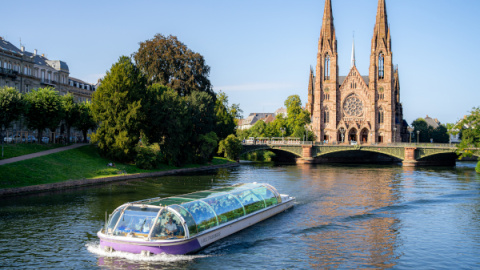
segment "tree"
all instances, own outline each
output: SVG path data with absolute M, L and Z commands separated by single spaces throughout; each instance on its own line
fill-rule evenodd
M 293 135 L 296 137 L 304 137 L 295 135 L 301 135 L 300 133 L 304 134 L 305 126 L 309 124 L 311 120 L 310 117 L 309 112 L 301 107 L 301 98 L 297 95 L 290 95 L 285 102 L 285 106 L 287 107 L 287 113 L 288 115 L 286 120 L 287 128 L 287 134 Z
M 68 93 L 68 94 L 61 97 L 63 109 L 65 113 L 64 121 L 67 128 L 67 142 L 70 142 L 70 135 L 71 127 L 74 125 L 77 120 L 79 116 L 79 107 L 77 103 L 75 103 L 74 97 L 72 94 Z
M 9 127 L 12 122 L 17 120 L 26 113 L 28 108 L 26 102 L 20 93 L 15 88 L 9 87 L 2 87 L 0 90 L 0 127 L 2 130 Z M 3 143 L 3 135 L 2 133 L 0 138 Z
M 176 91 L 159 84 L 154 84 L 147 87 L 147 92 L 145 105 L 143 109 L 145 114 L 148 115 L 148 122 L 143 127 L 144 133 L 149 142 L 155 143 L 159 143 L 164 162 L 178 166 L 185 162 L 187 152 L 184 147 L 188 144 L 190 137 L 188 114 L 187 105 L 184 98 L 180 97 Z
M 95 121 L 99 123 L 98 129 L 92 135 L 92 142 L 96 143 L 104 155 L 115 160 L 122 161 L 133 161 L 136 155 L 135 147 L 139 141 L 142 122 L 145 118 L 142 112 L 142 99 L 145 95 L 145 80 L 139 69 L 134 65 L 129 57 L 123 56 L 115 63 L 107 73 L 98 89 L 94 93 L 92 101 L 92 112 Z
M 94 121 L 92 113 L 92 103 L 88 102 L 83 102 L 76 105 L 78 106 L 77 111 L 77 117 L 73 124 L 73 126 L 79 130 L 81 130 L 83 135 L 83 142 L 86 143 L 87 141 L 87 136 L 88 130 L 93 130 L 97 127 L 97 123 Z
M 413 133 L 417 136 L 417 131 L 420 131 L 420 138 L 419 142 L 430 142 L 433 138 L 433 142 L 440 143 L 448 143 L 449 139 L 447 132 L 447 128 L 443 125 L 439 125 L 437 128 L 433 128 L 433 127 L 428 125 L 426 121 L 422 118 L 419 118 L 412 122 L 412 127 L 413 125 L 414 129 Z
M 25 95 L 25 99 L 27 100 L 29 108 L 28 112 L 26 114 L 27 126 L 31 129 L 38 129 L 39 142 L 43 136 L 43 131 L 47 128 L 54 132 L 60 122 L 64 117 L 64 111 L 63 111 L 61 98 L 58 93 L 52 88 L 40 88 L 30 92 Z
M 221 140 L 225 139 L 229 134 L 234 134 L 237 124 L 236 117 L 238 117 L 241 112 L 238 105 L 234 104 L 229 108 L 227 95 L 224 92 L 220 91 L 217 95 L 215 104 L 216 122 L 215 132 L 220 139 Z
M 465 157 L 474 155 L 478 157 L 480 156 L 480 107 L 476 107 L 478 108 L 473 108 L 470 114 L 457 123 L 456 129 L 462 130 L 462 139 L 460 143 L 457 147 L 458 148 L 457 153 L 461 155 L 461 157 Z M 477 173 L 480 173 L 480 160 L 476 167 Z
M 154 38 L 140 43 L 140 47 L 138 51 L 133 54 L 136 64 L 145 75 L 148 85 L 156 83 L 166 86 L 176 91 L 181 96 L 186 96 L 195 91 L 205 92 L 214 97 L 214 93 L 208 76 L 210 68 L 205 62 L 203 56 L 188 49 L 186 45 L 179 41 L 176 36 L 170 36 L 166 37 L 161 34 L 156 34 Z
M 231 134 L 232 135 L 227 136 L 227 138 L 221 141 L 220 142 L 219 147 L 218 154 L 222 154 L 223 153 L 225 157 L 231 160 L 237 160 L 239 156 L 242 149 L 242 145 L 240 139 L 238 139 L 235 135 Z
M 418 118 L 412 122 L 412 126 L 414 129 L 413 134 L 414 134 L 417 141 L 418 142 L 429 142 L 428 125 L 426 121 L 422 118 Z M 418 139 L 417 137 L 417 133 L 418 134 L 420 135 Z M 420 131 L 420 133 L 417 132 Z
M 210 132 L 204 135 L 200 135 L 198 141 L 199 141 L 199 145 L 197 149 L 196 156 L 196 162 L 202 164 L 212 159 L 216 149 L 217 149 L 218 143 L 218 138 L 215 132 Z

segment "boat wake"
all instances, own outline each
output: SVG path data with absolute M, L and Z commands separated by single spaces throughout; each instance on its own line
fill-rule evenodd
M 102 257 L 126 259 L 130 261 L 149 262 L 168 262 L 191 261 L 200 258 L 211 257 L 211 255 L 181 255 L 159 254 L 154 254 L 147 256 L 140 254 L 135 254 L 124 252 L 117 251 L 109 252 L 101 248 L 99 242 L 94 242 L 88 243 L 86 245 L 88 251 Z

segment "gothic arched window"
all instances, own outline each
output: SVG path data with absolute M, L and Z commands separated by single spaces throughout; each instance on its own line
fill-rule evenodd
M 329 112 L 327 108 L 324 112 L 324 123 L 328 123 L 329 121 Z
M 378 77 L 379 79 L 383 79 L 384 77 L 384 57 L 383 53 L 380 53 L 378 59 Z
M 327 53 L 325 56 L 324 69 L 324 80 L 329 80 L 330 78 L 330 58 Z
M 384 122 L 384 113 L 383 108 L 379 108 L 378 115 L 378 122 L 379 124 L 383 124 Z

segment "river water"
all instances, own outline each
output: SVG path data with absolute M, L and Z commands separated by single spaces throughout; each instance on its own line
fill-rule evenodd
M 0 198 L 0 268 L 13 269 L 241 269 L 341 269 L 364 268 L 385 269 L 480 269 L 480 176 L 474 172 L 475 163 L 462 162 L 453 167 L 406 168 L 399 166 L 347 165 L 266 165 L 244 164 L 237 167 L 191 175 L 183 175 L 131 181 L 78 189 L 18 197 Z M 280 192 L 295 196 L 298 202 L 292 209 L 214 243 L 196 254 L 183 256 L 161 255 L 146 257 L 115 252 L 109 255 L 100 249 L 96 233 L 104 223 L 105 211 L 110 212 L 124 202 L 159 196 L 170 196 L 235 184 L 241 182 L 266 182 L 276 187 Z

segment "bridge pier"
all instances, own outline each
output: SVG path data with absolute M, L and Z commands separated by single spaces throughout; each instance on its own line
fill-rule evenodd
M 302 158 L 297 158 L 296 161 L 297 164 L 309 164 L 314 163 L 315 160 L 314 159 L 312 156 L 312 150 L 313 146 L 311 145 L 302 145 Z
M 415 158 L 415 150 L 418 148 L 414 147 L 405 147 L 404 150 L 405 151 L 404 156 L 405 157 L 402 163 L 403 166 L 408 167 L 414 167 L 418 165 L 418 161 Z

